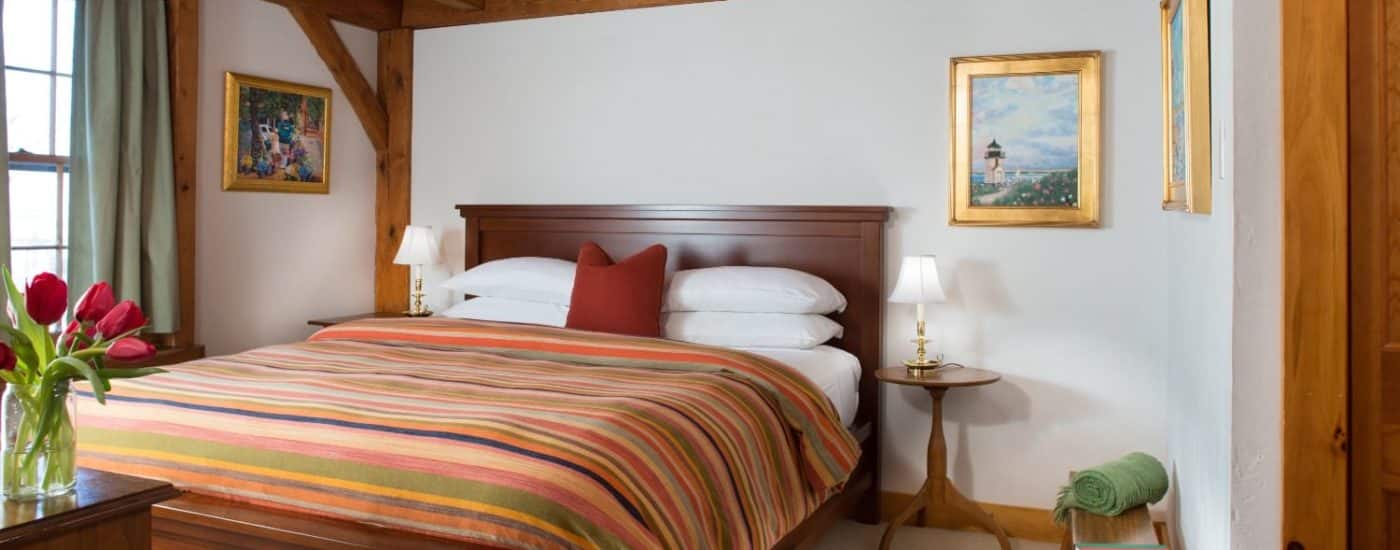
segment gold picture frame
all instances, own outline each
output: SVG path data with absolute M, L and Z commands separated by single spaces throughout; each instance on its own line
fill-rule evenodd
M 1161 17 L 1163 88 L 1163 209 L 1202 214 L 1210 214 L 1212 205 L 1211 110 L 1210 86 L 1209 0 L 1163 0 L 1160 5 Z
M 1100 221 L 1101 51 L 962 57 L 952 59 L 950 72 L 951 168 L 949 225 L 1009 226 L 1097 227 Z
M 223 189 L 230 191 L 250 191 L 325 194 L 329 192 L 331 148 L 331 90 L 324 88 L 227 72 L 225 76 L 225 100 L 223 154 Z

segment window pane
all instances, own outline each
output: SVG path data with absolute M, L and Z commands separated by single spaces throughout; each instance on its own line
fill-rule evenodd
M 4 2 L 3 19 L 5 65 L 15 66 L 47 71 L 52 69 L 52 45 L 51 41 L 53 4 L 47 0 L 12 0 Z
M 75 0 L 58 0 L 56 69 L 58 73 L 72 74 L 75 13 Z
M 6 100 L 8 131 L 8 146 L 12 152 L 22 148 L 32 153 L 49 154 L 50 110 L 50 90 L 51 80 L 49 76 L 10 70 L 6 70 Z
M 59 194 L 57 174 L 51 171 L 10 170 L 10 218 L 11 237 L 13 246 L 57 245 L 59 236 Z
M 44 272 L 50 272 L 60 275 L 59 256 L 58 251 L 54 249 L 39 249 L 37 250 L 12 250 L 11 259 L 13 266 L 12 271 L 16 284 L 22 288 L 26 282 L 38 274 Z
M 69 232 L 71 196 L 69 183 L 71 171 L 66 164 L 60 182 L 62 207 L 61 209 L 62 221 L 59 227 L 61 238 L 60 243 L 65 246 L 70 242 L 68 232 Z
M 71 92 L 72 78 L 60 76 L 55 78 L 55 124 L 54 133 L 55 137 L 54 154 L 61 156 L 70 156 L 71 106 Z

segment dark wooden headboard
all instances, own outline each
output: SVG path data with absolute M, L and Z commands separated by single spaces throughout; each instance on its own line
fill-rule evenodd
M 889 207 L 845 206 L 547 205 L 458 205 L 458 210 L 466 220 L 465 269 L 487 261 L 511 257 L 536 256 L 574 260 L 583 241 L 595 241 L 615 257 L 624 257 L 658 242 L 668 248 L 668 270 L 734 265 L 789 267 L 825 278 L 848 298 L 847 311 L 832 316 L 845 327 L 845 337 L 833 343 L 859 357 L 863 369 L 857 427 L 868 422 L 873 430 L 879 415 L 878 385 L 873 372 L 882 367 L 883 323 L 884 229 L 890 213 Z

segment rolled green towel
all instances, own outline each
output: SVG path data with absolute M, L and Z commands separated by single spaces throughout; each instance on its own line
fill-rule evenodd
M 1166 470 L 1156 458 L 1145 453 L 1135 452 L 1117 460 L 1074 473 L 1069 485 L 1061 488 L 1054 512 L 1056 522 L 1062 524 L 1067 521 L 1070 508 L 1079 508 L 1091 513 L 1106 516 L 1116 516 L 1136 506 L 1160 501 L 1168 491 L 1169 480 Z

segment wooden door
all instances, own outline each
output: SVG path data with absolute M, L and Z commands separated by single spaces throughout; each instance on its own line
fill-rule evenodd
M 1350 453 L 1350 489 L 1351 549 L 1400 549 L 1400 0 L 1351 0 L 1348 4 L 1349 33 L 1350 159 L 1350 348 L 1351 432 L 1340 451 Z

